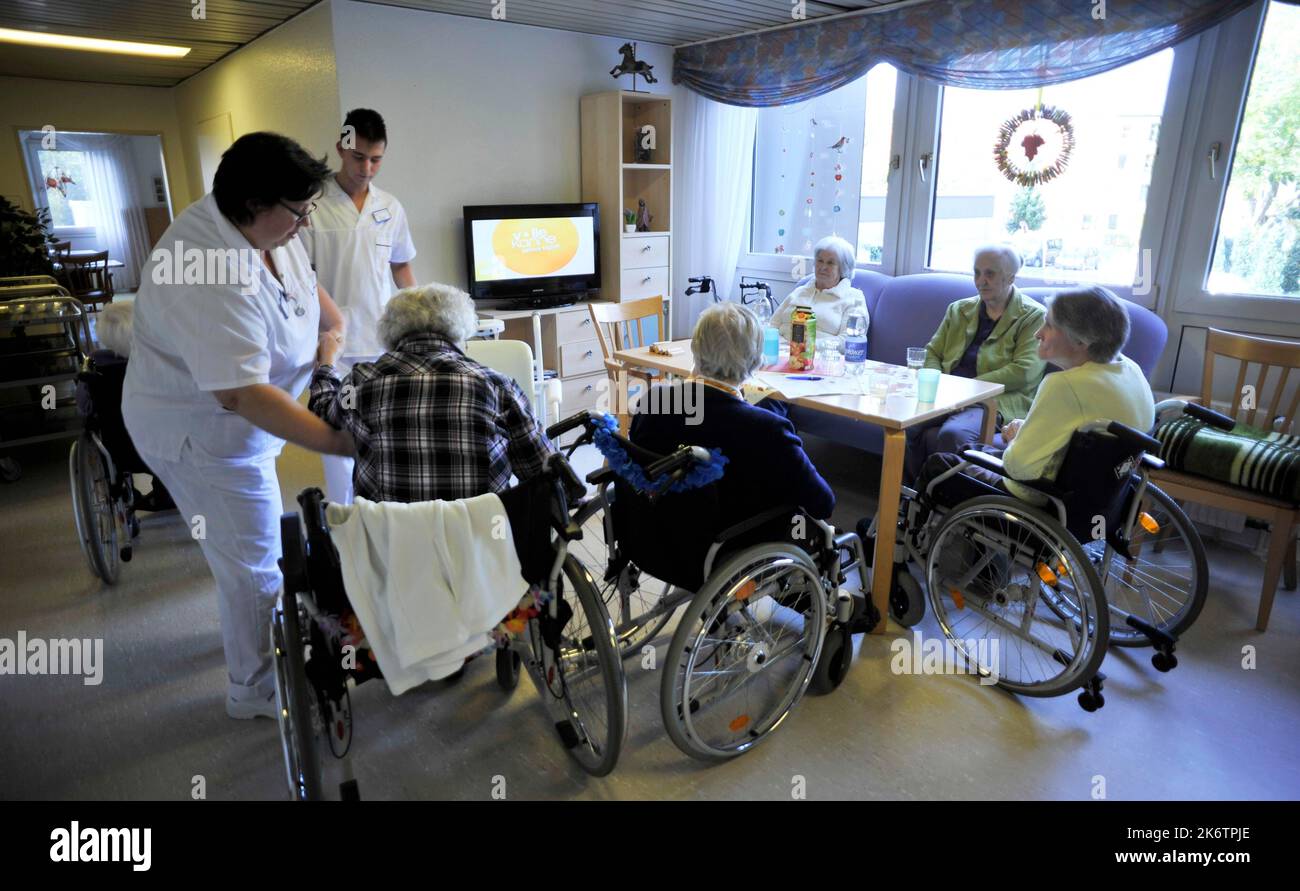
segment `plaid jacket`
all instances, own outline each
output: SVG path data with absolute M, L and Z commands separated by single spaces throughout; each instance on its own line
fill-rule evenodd
M 470 359 L 448 339 L 432 334 L 413 334 L 373 363 L 359 362 L 342 381 L 330 366 L 320 366 L 312 378 L 309 409 L 328 423 L 353 434 L 358 455 L 354 471 L 355 495 L 375 501 L 409 502 L 466 498 L 507 489 L 512 472 L 522 482 L 540 473 L 551 446 L 532 415 L 527 397 L 515 381 Z

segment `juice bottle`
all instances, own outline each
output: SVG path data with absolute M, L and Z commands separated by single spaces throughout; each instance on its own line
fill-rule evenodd
M 791 338 L 789 360 L 789 369 L 794 371 L 813 370 L 815 361 L 816 317 L 811 307 L 796 306 L 791 318 Z

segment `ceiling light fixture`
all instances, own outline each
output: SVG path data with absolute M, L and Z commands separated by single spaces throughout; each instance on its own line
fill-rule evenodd
M 168 58 L 182 58 L 192 50 L 188 47 L 95 38 L 0 28 L 0 42 L 21 44 L 40 47 Z

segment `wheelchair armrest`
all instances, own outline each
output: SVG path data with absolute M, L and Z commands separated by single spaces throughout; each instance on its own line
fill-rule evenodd
M 1141 462 L 1144 467 L 1155 470 L 1163 469 L 1166 465 L 1165 461 L 1148 453 L 1144 453 Z
M 617 475 L 612 467 L 602 467 L 587 475 L 586 479 L 587 483 L 596 486 L 601 486 L 613 481 Z
M 1000 457 L 984 452 L 972 449 L 962 451 L 962 458 L 966 461 L 1004 477 L 1008 474 Z

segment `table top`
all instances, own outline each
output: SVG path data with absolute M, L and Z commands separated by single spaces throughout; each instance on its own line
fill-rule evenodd
M 794 404 L 877 425 L 889 429 L 904 429 L 954 412 L 995 397 L 1004 391 L 1003 385 L 944 374 L 940 378 L 935 402 L 921 404 L 913 397 L 892 395 L 885 399 L 864 395 L 848 394 L 807 397 L 788 400 Z M 614 357 L 634 366 L 648 368 L 683 376 L 691 374 L 694 362 L 689 340 L 673 341 L 674 346 L 684 347 L 678 355 L 667 356 L 651 353 L 648 346 L 614 351 Z M 874 369 L 889 370 L 899 368 L 885 363 L 868 362 L 867 375 Z

